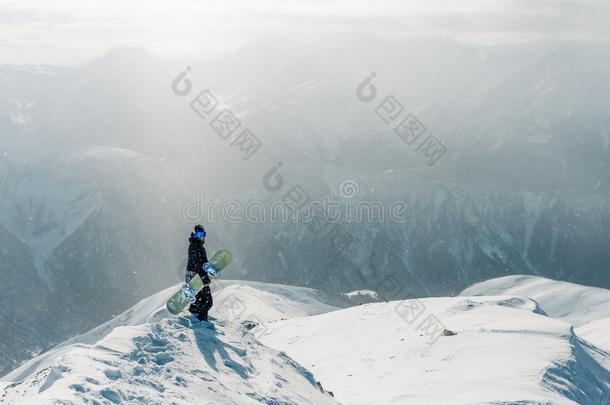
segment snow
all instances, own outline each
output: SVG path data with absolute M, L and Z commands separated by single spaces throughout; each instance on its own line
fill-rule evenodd
M 278 348 L 312 370 L 339 402 L 346 404 L 406 404 L 541 403 L 565 404 L 598 403 L 610 393 L 610 373 L 589 355 L 590 348 L 573 334 L 570 325 L 543 315 L 536 303 L 528 299 L 511 297 L 457 297 L 373 303 L 316 316 L 289 320 L 269 325 L 261 340 L 267 345 Z M 437 317 L 445 327 L 458 334 L 453 336 L 441 336 L 431 345 L 421 324 L 424 317 L 430 314 Z M 401 306 L 422 303 L 425 313 L 410 324 L 399 316 Z
M 166 404 L 171 403 L 253 404 L 264 403 L 334 404 L 333 399 L 319 388 L 313 375 L 284 354 L 262 345 L 242 322 L 246 318 L 269 321 L 292 316 L 305 316 L 338 308 L 325 303 L 323 293 L 308 288 L 249 282 L 223 281 L 213 284 L 216 306 L 214 324 L 192 323 L 189 317 L 174 317 L 165 310 L 165 301 L 179 286 L 173 286 L 145 299 L 112 320 L 84 334 L 75 337 L 54 349 L 37 357 L 2 378 L 0 401 L 13 404 L 52 403 L 58 401 L 114 403 L 129 402 Z M 248 311 L 242 313 L 226 311 L 226 308 L 242 308 L 244 304 Z M 226 315 L 235 315 L 229 319 L 219 319 Z
M 361 296 L 368 296 L 374 299 L 378 299 L 378 294 L 376 291 L 372 290 L 358 290 L 350 292 L 344 294 L 350 298 Z
M 576 333 L 597 347 L 609 353 L 610 353 L 610 318 L 600 319 L 600 320 L 591 322 L 580 327 L 576 328 Z
M 577 327 L 592 321 L 610 317 L 610 290 L 602 288 L 591 287 L 534 276 L 514 275 L 489 280 L 474 285 L 464 290 L 461 294 L 462 296 L 485 295 L 505 295 L 529 297 L 537 302 L 548 316 L 563 320 Z
M 472 296 L 430 298 L 372 303 L 340 309 L 340 300 L 309 288 L 241 281 L 213 282 L 213 324 L 195 323 L 188 316 L 173 317 L 164 308 L 165 301 L 179 286 L 173 286 L 146 299 L 110 321 L 43 354 L 3 377 L 0 384 L 0 402 L 15 404 L 77 403 L 224 404 L 478 404 L 482 403 L 557 404 L 603 404 L 610 395 L 610 354 L 602 348 L 610 326 L 604 311 L 609 305 L 603 298 L 608 291 L 543 279 L 528 280 L 518 277 L 491 280 L 471 287 Z M 556 287 L 555 293 L 573 304 L 542 294 L 531 300 L 524 292 L 537 283 Z M 516 289 L 521 294 L 474 295 L 476 291 Z M 601 318 L 575 330 L 567 319 L 577 322 L 592 318 L 593 312 Z M 550 313 L 558 313 L 561 319 L 554 319 Z M 581 304 L 575 296 L 587 301 Z
M 478 295 L 501 294 L 528 297 L 535 301 L 548 316 L 568 322 L 574 327 L 575 334 L 593 348 L 589 352 L 591 356 L 608 370 L 610 370 L 610 310 L 610 289 L 592 287 L 535 276 L 514 275 L 490 280 L 473 285 L 462 292 L 463 296 Z
M 165 404 L 175 403 L 246 404 L 274 403 L 333 404 L 332 398 L 319 389 L 313 376 L 285 355 L 262 345 L 245 329 L 227 325 L 224 321 L 216 320 L 213 325 L 201 323 L 192 324 L 188 318 L 168 318 L 156 323 L 116 328 L 113 332 L 92 346 L 75 346 L 55 363 L 51 364 L 19 383 L 5 388 L 2 399 L 12 404 L 53 403 L 60 401 L 64 403 L 132 403 Z
M 337 306 L 329 304 L 320 291 L 308 288 L 255 282 L 235 281 L 222 281 L 213 286 L 219 289 L 218 293 L 214 292 L 214 302 L 217 307 L 218 315 L 224 319 L 232 321 L 244 319 L 252 320 L 262 323 L 266 323 L 286 319 L 320 314 L 336 310 Z
M 327 304 L 323 293 L 314 289 L 276 284 L 245 281 L 224 280 L 212 282 L 212 288 L 214 299 L 214 306 L 212 313 L 226 321 L 239 322 L 245 319 L 268 322 L 287 318 L 317 314 L 337 309 L 337 307 Z M 148 323 L 154 323 L 173 316 L 165 309 L 166 300 L 181 286 L 177 284 L 142 300 L 131 308 L 107 322 L 83 334 L 73 337 L 55 348 L 36 357 L 0 379 L 0 381 L 18 381 L 38 372 L 43 368 L 56 361 L 74 346 L 82 347 L 94 344 L 121 326 L 138 326 Z

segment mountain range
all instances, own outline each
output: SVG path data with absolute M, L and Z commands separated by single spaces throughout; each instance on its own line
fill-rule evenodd
M 489 278 L 523 273 L 602 287 L 610 286 L 607 268 L 610 238 L 608 124 L 610 45 L 602 41 L 544 41 L 487 47 L 471 45 L 436 37 L 391 41 L 367 34 L 331 35 L 315 43 L 302 43 L 279 37 L 263 37 L 238 50 L 211 59 L 199 54 L 187 61 L 165 61 L 140 48 L 118 47 L 80 67 L 0 65 L 0 306 L 4 324 L 0 373 L 7 372 L 26 359 L 119 314 L 141 299 L 175 282 L 183 271 L 188 233 L 196 221 L 208 225 L 208 249 L 229 248 L 237 259 L 228 277 L 312 287 L 332 294 L 374 288 L 386 299 L 456 294 L 472 284 Z M 201 206 L 191 215 L 187 209 L 204 194 L 206 203 L 215 200 L 260 201 L 268 205 L 283 198 L 297 184 L 314 200 L 327 196 L 355 205 L 361 201 L 406 202 L 406 222 L 338 222 L 351 240 L 340 252 L 329 245 L 324 233 L 312 233 L 304 223 L 236 223 L 218 215 L 210 222 Z M 230 139 L 225 141 L 209 126 L 213 116 L 202 118 L 188 104 L 206 88 L 220 101 L 217 111 L 227 107 L 263 144 L 247 161 Z M 447 148 L 433 167 L 415 145 L 406 144 L 377 113 L 379 103 L 391 95 Z M 189 66 L 192 91 L 185 97 L 173 92 L 172 81 Z M 363 102 L 357 95 L 358 86 L 374 72 L 375 102 Z M 271 192 L 264 184 L 265 175 L 280 162 L 284 186 Z M 357 185 L 357 194 L 346 199 L 339 190 L 347 179 Z

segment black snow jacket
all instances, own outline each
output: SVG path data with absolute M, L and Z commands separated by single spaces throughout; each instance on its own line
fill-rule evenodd
M 203 264 L 208 262 L 207 254 L 203 243 L 191 233 L 189 240 L 188 257 L 186 272 L 186 281 L 188 282 L 195 274 L 199 274 L 203 282 L 206 284 L 210 284 L 210 279 L 206 272 L 203 269 Z

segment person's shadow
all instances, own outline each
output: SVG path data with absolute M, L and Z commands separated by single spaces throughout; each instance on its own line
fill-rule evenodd
M 193 330 L 196 340 L 197 345 L 205 360 L 211 369 L 218 373 L 217 358 L 219 357 L 220 361 L 227 367 L 231 369 L 243 379 L 248 379 L 252 371 L 250 367 L 241 365 L 236 361 L 231 358 L 227 349 L 233 352 L 235 357 L 245 358 L 246 354 L 246 350 L 230 344 L 222 340 L 224 334 L 218 331 L 213 323 L 209 322 L 203 322 L 193 321 Z M 210 317 L 213 322 L 218 323 L 223 322 Z

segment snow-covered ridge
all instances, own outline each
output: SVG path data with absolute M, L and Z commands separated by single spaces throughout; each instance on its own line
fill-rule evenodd
M 610 317 L 610 290 L 602 288 L 591 287 L 534 276 L 520 275 L 514 275 L 489 280 L 474 285 L 464 290 L 460 295 L 464 296 L 487 295 L 511 295 L 528 297 L 536 301 L 549 316 L 564 320 L 577 327 L 592 321 Z
M 215 306 L 213 310 L 217 318 L 232 322 L 240 322 L 244 319 L 266 322 L 271 322 L 283 319 L 318 314 L 338 309 L 337 307 L 326 303 L 330 299 L 320 291 L 308 288 L 266 283 L 243 281 L 223 280 L 212 284 Z M 128 326 L 140 326 L 145 324 L 158 322 L 166 318 L 174 318 L 165 308 L 166 301 L 180 286 L 176 285 L 159 292 L 143 300 L 111 320 L 85 333 L 67 340 L 53 349 L 36 357 L 10 373 L 2 377 L 0 381 L 18 381 L 38 372 L 56 361 L 74 346 L 85 346 L 94 345 L 118 328 Z
M 539 306 L 551 317 L 563 320 L 574 326 L 577 335 L 605 352 L 610 353 L 610 290 L 602 288 L 592 287 L 540 277 L 523 275 L 515 275 L 488 280 L 474 285 L 464 290 L 461 295 L 465 296 L 498 294 L 528 297 L 536 301 Z
M 172 317 L 164 308 L 165 299 L 175 290 L 175 286 L 153 295 L 107 323 L 31 361 L 4 377 L 0 386 L 0 402 L 13 403 L 110 403 L 311 404 L 499 404 L 603 404 L 610 395 L 610 354 L 585 340 L 565 320 L 553 319 L 541 303 L 521 295 L 443 297 L 373 303 L 340 309 L 332 299 L 321 292 L 307 288 L 239 281 L 222 281 L 214 285 L 213 325 L 192 322 L 188 317 Z M 431 340 L 429 328 L 423 322 L 431 317 L 437 319 L 446 330 Z M 602 323 L 595 328 L 600 337 L 608 325 Z M 422 311 L 419 317 L 410 317 L 416 309 Z M 601 313 L 603 308 L 590 308 Z
M 191 322 L 187 317 L 176 318 L 165 310 L 165 301 L 179 286 L 173 286 L 144 300 L 110 321 L 89 332 L 71 339 L 54 349 L 30 361 L 2 378 L 0 403 L 54 403 L 61 400 L 76 403 L 96 401 L 103 403 L 160 403 L 258 404 L 263 403 L 333 404 L 335 400 L 320 387 L 312 374 L 284 354 L 262 345 L 250 330 L 254 324 L 251 320 L 243 325 L 240 317 L 262 319 L 268 322 L 275 321 L 271 308 L 275 308 L 277 319 L 318 313 L 337 308 L 322 302 L 323 294 L 312 289 L 251 282 L 223 281 L 215 284 L 216 317 L 212 325 Z M 247 312 L 234 312 L 243 305 L 247 305 Z
M 546 316 L 535 302 L 526 298 L 506 296 L 481 296 L 474 297 L 435 298 L 368 304 L 312 317 L 289 320 L 268 325 L 268 330 L 260 339 L 266 344 L 280 349 L 310 369 L 336 397 L 339 402 L 349 404 L 548 404 L 601 404 L 610 396 L 610 371 L 605 364 L 610 357 L 577 337 L 569 324 Z M 426 327 L 421 326 L 425 317 L 430 315 L 437 317 L 446 328 L 455 334 L 439 335 L 437 341 L 429 345 Z M 426 308 L 420 318 L 410 323 L 400 316 L 404 308 Z
M 262 345 L 244 328 L 237 328 L 217 319 L 213 324 L 191 323 L 188 318 L 168 319 L 136 326 L 119 327 L 93 346 L 75 345 L 55 363 L 44 368 L 20 382 L 8 385 L 3 390 L 1 400 L 13 404 L 42 403 L 133 403 L 161 404 L 178 403 L 243 404 L 275 403 L 330 404 L 337 403 L 318 386 L 314 376 L 285 355 Z

